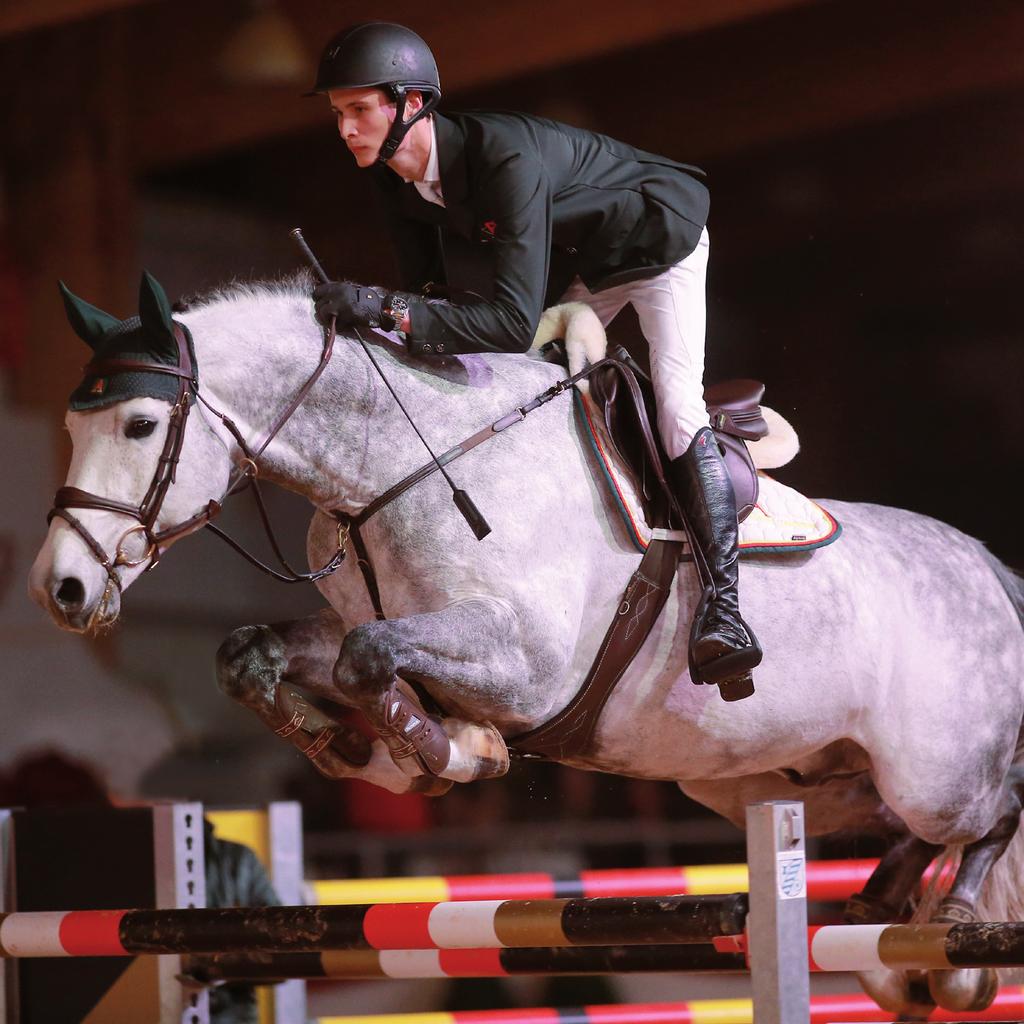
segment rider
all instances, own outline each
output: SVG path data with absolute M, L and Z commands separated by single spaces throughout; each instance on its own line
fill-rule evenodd
M 708 192 L 699 169 L 632 148 L 607 137 L 537 117 L 515 113 L 440 114 L 435 109 L 441 95 L 438 70 L 428 45 L 411 30 L 396 24 L 373 22 L 345 28 L 326 45 L 311 95 L 327 94 L 339 133 L 360 167 L 368 169 L 383 197 L 405 291 L 389 293 L 343 280 L 320 285 L 313 292 L 318 320 L 401 331 L 409 350 L 425 357 L 474 352 L 524 352 L 530 347 L 543 307 L 557 301 L 586 301 L 606 325 L 630 302 L 649 346 L 659 432 L 670 462 L 670 478 L 711 572 L 715 592 L 694 648 L 694 658 L 707 682 L 729 682 L 744 677 L 761 659 L 737 608 L 738 526 L 733 488 L 710 425 L 703 395 Z M 438 284 L 476 291 L 469 301 L 425 301 L 419 296 Z

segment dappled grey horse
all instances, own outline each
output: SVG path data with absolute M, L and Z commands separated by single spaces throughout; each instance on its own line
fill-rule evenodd
M 896 846 L 848 912 L 851 920 L 880 922 L 904 915 L 926 864 L 944 847 L 966 847 L 956 880 L 935 911 L 937 920 L 1020 917 L 1017 828 L 1024 782 L 1019 748 L 1024 702 L 1024 593 L 1019 579 L 970 538 L 928 517 L 881 506 L 828 502 L 845 531 L 840 542 L 810 553 L 745 558 L 741 570 L 744 608 L 767 650 L 752 698 L 727 705 L 713 687 L 691 685 L 687 672 L 687 629 L 699 591 L 685 567 L 653 632 L 605 706 L 589 750 L 569 762 L 577 767 L 676 782 L 691 796 L 741 825 L 746 803 L 766 798 L 802 798 L 812 832 L 875 831 L 895 836 Z M 434 473 L 365 522 L 361 537 L 374 562 L 386 621 L 377 618 L 353 556 L 316 583 L 330 606 L 305 620 L 240 628 L 218 654 L 220 685 L 332 776 L 358 776 L 395 791 L 431 791 L 505 769 L 504 738 L 538 727 L 568 703 L 589 666 L 638 561 L 566 398 L 558 398 L 451 465 L 449 471 L 472 495 L 494 531 L 479 543 L 457 514 L 444 481 Z M 315 507 L 307 544 L 311 566 L 340 561 L 339 511 L 353 516 L 424 462 L 421 446 L 358 344 L 340 337 L 321 375 L 256 460 L 261 439 L 307 383 L 321 356 L 321 334 L 311 317 L 307 283 L 232 287 L 199 301 L 174 324 L 161 289 L 144 279 L 138 319 L 122 322 L 68 295 L 69 315 L 97 359 L 66 419 L 75 446 L 68 477 L 30 578 L 31 593 L 62 628 L 91 632 L 116 620 L 124 591 L 169 544 L 204 524 L 243 471 L 305 495 Z M 559 366 L 528 356 L 476 355 L 421 362 L 394 344 L 375 338 L 373 353 L 438 451 L 499 419 L 565 375 Z M 991 997 L 991 971 L 932 972 L 928 986 L 902 975 L 871 976 L 868 988 L 896 1011 L 923 1007 L 933 998 L 952 1008 L 982 1005 Z M 407 715 L 419 708 L 412 684 L 444 710 L 430 725 L 450 741 L 450 758 L 439 773 L 402 749 L 391 712 L 398 694 Z M 358 709 L 383 740 L 331 721 L 308 696 Z

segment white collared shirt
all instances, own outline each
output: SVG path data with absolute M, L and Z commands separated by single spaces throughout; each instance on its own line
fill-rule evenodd
M 445 207 L 441 185 L 435 123 L 431 117 L 430 154 L 428 158 L 423 181 L 412 181 L 412 183 L 424 200 Z M 412 179 L 404 179 L 408 182 Z

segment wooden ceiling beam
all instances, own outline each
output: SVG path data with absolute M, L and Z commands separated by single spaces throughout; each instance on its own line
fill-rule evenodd
M 666 5 L 662 0 L 635 0 L 624 18 L 620 0 L 592 0 L 583 19 L 577 0 L 522 0 L 510 5 L 482 5 L 471 9 L 460 3 L 447 2 L 429 8 L 409 0 L 396 0 L 388 9 L 388 18 L 408 25 L 426 38 L 437 56 L 445 94 L 463 93 L 486 84 L 594 58 L 643 44 L 800 6 L 809 0 L 685 0 Z M 169 31 L 167 10 L 155 7 L 138 50 L 146 56 L 138 75 L 136 134 L 142 166 L 199 158 L 265 138 L 302 130 L 329 121 L 320 102 L 298 98 L 298 86 L 232 86 L 216 79 L 217 56 L 236 20 L 224 25 L 221 13 L 205 4 L 201 15 L 190 5 L 188 15 L 203 17 L 204 32 L 189 35 L 188 75 L 164 75 L 152 81 L 153 66 L 174 66 L 185 10 L 178 4 L 174 13 L 177 31 Z M 339 26 L 337 4 L 330 0 L 279 0 L 279 4 L 308 46 L 310 82 L 320 48 Z
M 983 4 L 937 3 L 933 0 L 903 0 L 898 4 L 875 1 L 843 5 L 824 5 L 791 22 L 803 28 L 794 39 L 753 31 L 753 26 L 739 26 L 736 34 L 749 42 L 749 53 L 733 53 L 743 61 L 740 69 L 723 72 L 721 65 L 703 64 L 695 51 L 691 71 L 715 76 L 716 94 L 713 103 L 688 102 L 680 112 L 682 123 L 702 141 L 704 153 L 713 154 L 819 133 L 872 120 L 896 117 L 960 97 L 1012 89 L 1024 80 L 1024 5 L 1017 0 L 988 0 Z
M 554 96 L 591 108 L 594 127 L 664 155 L 697 162 L 786 141 L 831 134 L 853 125 L 896 118 L 972 95 L 1013 91 L 1024 81 L 1024 5 L 1017 0 L 986 0 L 985 4 L 938 3 L 934 0 L 860 0 L 856 2 L 816 4 L 760 21 L 650 45 L 588 65 L 521 79 L 511 87 L 525 110 L 544 110 Z M 473 97 L 483 108 L 501 99 L 496 87 Z M 638 84 L 651 99 L 637 101 Z
M 1024 80 L 1024 5 L 1017 0 L 989 0 L 983 5 L 942 4 L 938 13 L 933 0 L 815 4 L 699 34 L 678 34 L 699 27 L 698 8 L 714 8 L 718 17 L 744 18 L 770 9 L 767 0 L 731 0 L 720 5 L 681 3 L 678 8 L 645 0 L 631 6 L 629 19 L 591 8 L 574 35 L 569 26 L 579 11 L 575 0 L 546 0 L 542 20 L 538 0 L 522 0 L 513 19 L 500 5 L 482 7 L 458 20 L 406 0 L 396 0 L 395 19 L 403 18 L 427 37 L 437 53 L 446 94 L 453 104 L 508 106 L 511 91 L 519 108 L 544 112 L 554 98 L 593 112 L 592 126 L 669 156 L 704 159 L 833 130 L 841 126 L 902 115 L 963 96 L 1012 88 Z M 210 31 L 190 43 L 189 76 L 164 75 L 137 92 L 134 135 L 141 165 L 147 167 L 202 158 L 264 139 L 320 126 L 331 131 L 320 102 L 298 98 L 298 87 L 230 87 L 215 78 L 218 35 Z M 331 22 L 325 0 L 280 0 L 307 41 Z M 546 32 L 526 37 L 526 27 L 544 22 Z M 153 68 L 154 45 L 140 48 Z M 170 48 L 158 64 L 174 62 Z M 159 33 L 163 46 L 175 34 Z
M 441 70 L 442 89 L 452 93 L 550 68 L 567 65 L 681 35 L 692 34 L 806 5 L 811 0 L 672 0 L 633 0 L 625 7 L 621 0 L 590 0 L 583 6 L 576 0 L 516 0 L 510 3 L 468 5 L 462 0 L 425 4 L 418 0 L 393 0 L 387 7 L 386 19 L 408 26 L 422 35 L 434 52 Z M 340 16 L 336 0 L 278 0 L 317 55 L 331 34 L 358 18 Z

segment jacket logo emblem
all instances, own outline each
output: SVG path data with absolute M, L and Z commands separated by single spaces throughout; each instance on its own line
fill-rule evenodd
M 497 222 L 493 220 L 489 220 L 482 223 L 480 229 L 480 241 L 485 243 L 494 241 L 497 229 Z

